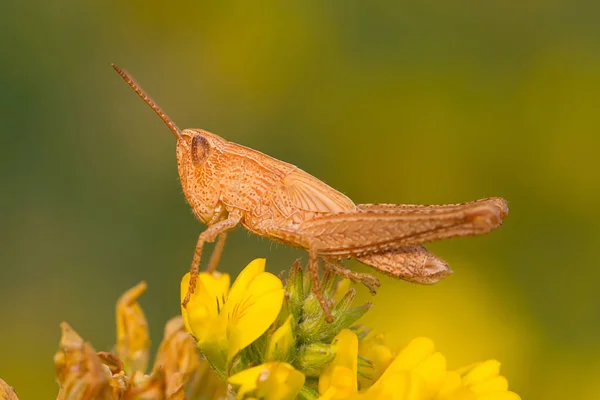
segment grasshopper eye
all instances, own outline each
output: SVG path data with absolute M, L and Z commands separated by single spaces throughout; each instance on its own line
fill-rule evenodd
M 201 135 L 197 135 L 193 137 L 191 145 L 191 155 L 193 164 L 197 166 L 203 164 L 207 157 L 210 151 L 210 147 L 208 142 L 206 138 Z

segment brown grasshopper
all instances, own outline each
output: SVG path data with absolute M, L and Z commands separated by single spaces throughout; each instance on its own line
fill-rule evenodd
M 309 254 L 309 268 L 313 290 L 323 309 L 328 321 L 332 320 L 330 306 L 321 293 L 319 277 L 319 258 L 323 259 L 325 267 L 367 287 L 373 294 L 379 285 L 378 279 L 369 274 L 353 272 L 342 265 L 340 260 L 353 258 L 393 277 L 416 283 L 427 284 L 435 283 L 452 272 L 446 263 L 425 249 L 423 243 L 454 237 L 479 235 L 489 232 L 500 225 L 509 211 L 503 198 L 488 198 L 460 204 L 438 205 L 356 204 L 348 197 L 295 166 L 238 144 L 230 142 L 212 133 L 199 129 L 186 129 L 182 131 L 143 90 L 128 73 L 113 64 L 114 68 L 129 85 L 162 119 L 177 139 L 176 150 L 179 176 L 185 196 L 197 218 L 209 227 L 199 235 L 192 261 L 190 285 L 183 303 L 184 308 L 196 286 L 202 250 L 205 243 L 217 240 L 207 271 L 215 269 L 223 249 L 228 232 L 241 224 L 250 232 L 287 245 L 305 248 Z

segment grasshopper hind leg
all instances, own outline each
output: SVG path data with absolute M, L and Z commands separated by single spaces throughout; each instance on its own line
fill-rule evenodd
M 450 275 L 453 272 L 445 261 L 437 257 L 422 246 L 417 245 L 415 246 L 406 246 L 386 252 L 371 254 L 357 257 L 355 258 L 361 262 L 368 265 L 377 270 L 395 278 L 403 279 L 410 282 L 422 284 L 433 284 Z
M 308 269 L 312 284 L 312 291 L 317 298 L 322 308 L 325 315 L 326 321 L 329 323 L 333 322 L 333 318 L 331 314 L 330 306 L 323 294 L 321 289 L 321 285 L 319 273 L 319 257 L 317 251 L 313 250 L 309 250 L 309 265 Z

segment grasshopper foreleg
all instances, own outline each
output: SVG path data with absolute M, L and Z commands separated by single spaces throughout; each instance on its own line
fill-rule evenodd
M 206 272 L 213 273 L 211 272 L 215 271 L 223 251 L 227 236 L 226 232 L 219 234 L 217 242 L 213 250 Z
M 203 247 L 206 242 L 213 242 L 216 238 L 218 236 L 223 234 L 237 226 L 240 221 L 240 217 L 231 215 L 226 219 L 218 222 L 210 226 L 199 235 L 190 269 L 190 279 L 188 291 L 182 303 L 183 307 L 186 307 L 192 293 L 194 293 L 196 287 L 196 283 L 199 273 L 199 269 Z M 221 242 L 221 249 L 218 248 L 219 243 L 217 243 L 217 248 L 218 254 L 215 263 L 217 262 L 225 240 L 220 238 L 218 242 Z M 214 260 L 211 257 L 211 262 Z

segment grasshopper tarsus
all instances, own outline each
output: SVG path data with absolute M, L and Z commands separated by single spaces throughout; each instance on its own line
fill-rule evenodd
M 318 259 L 331 260 L 338 264 L 342 259 L 353 258 L 393 277 L 423 284 L 435 283 L 452 272 L 446 263 L 426 250 L 423 243 L 454 237 L 484 234 L 500 226 L 508 211 L 506 200 L 496 197 L 458 204 L 440 205 L 356 204 L 349 198 L 301 169 L 252 149 L 230 142 L 215 134 L 199 129 L 180 130 L 174 122 L 140 86 L 127 71 L 122 70 L 113 64 L 113 68 L 128 84 L 160 117 L 177 139 L 176 150 L 179 176 L 185 196 L 196 217 L 209 227 L 199 236 L 190 270 L 190 286 L 183 302 L 185 306 L 194 290 L 204 244 L 220 237 L 209 263 L 209 272 L 213 271 L 217 264 L 226 239 L 226 232 L 241 224 L 251 232 L 291 246 L 304 247 L 309 253 L 309 268 L 313 290 L 321 305 L 328 321 L 332 320 L 329 305 L 321 292 Z M 348 273 L 346 268 L 338 267 L 335 271 L 365 285 L 374 293 L 380 282 L 369 274 Z
M 380 286 L 379 280 L 374 276 L 370 274 L 356 272 L 344 267 L 342 263 L 338 260 L 332 260 L 324 259 L 326 268 L 331 269 L 335 273 L 344 277 L 345 278 L 350 280 L 355 283 L 359 283 L 364 285 L 369 291 L 373 295 L 375 295 L 377 290 Z

